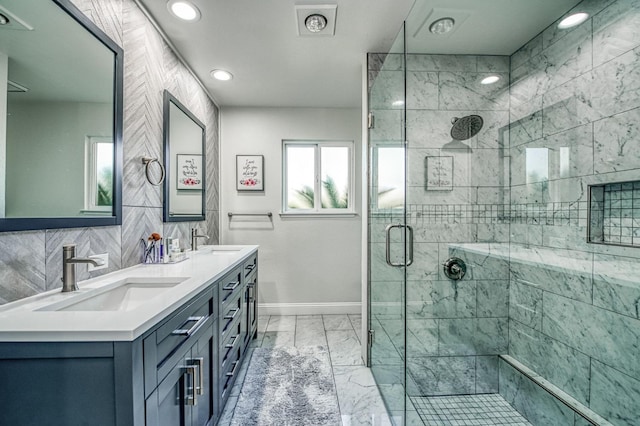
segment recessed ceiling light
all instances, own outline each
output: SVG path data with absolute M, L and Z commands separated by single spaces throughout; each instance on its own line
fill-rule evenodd
M 584 12 L 579 12 L 568 16 L 561 21 L 558 25 L 558 29 L 565 29 L 573 27 L 578 25 L 584 22 L 589 18 L 589 14 Z
M 492 84 L 495 83 L 500 80 L 500 77 L 496 75 L 490 75 L 492 76 L 485 77 L 485 78 L 481 80 L 481 84 L 486 85 Z
M 429 31 L 434 34 L 444 34 L 449 32 L 453 29 L 455 22 L 454 18 L 449 17 L 445 17 L 437 20 L 432 23 L 429 27 Z
M 199 9 L 192 3 L 187 0 L 169 0 L 167 4 L 168 10 L 175 16 L 185 21 L 194 22 L 199 20 L 201 16 Z
M 318 14 L 313 14 L 308 16 L 305 20 L 305 25 L 308 30 L 313 33 L 318 33 L 325 29 L 327 24 L 327 20 L 324 15 Z
M 404 100 L 397 100 L 393 102 L 392 105 L 393 106 L 397 107 L 402 106 L 405 104 Z
M 229 72 L 225 70 L 218 69 L 210 71 L 210 74 L 212 78 L 222 81 L 227 81 L 232 79 L 233 75 Z

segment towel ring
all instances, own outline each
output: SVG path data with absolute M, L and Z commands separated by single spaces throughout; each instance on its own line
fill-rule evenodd
M 145 164 L 145 173 L 147 181 L 152 185 L 157 186 L 161 185 L 164 181 L 165 177 L 165 169 L 163 165 L 159 162 L 158 158 L 144 157 L 142 159 L 142 163 Z M 156 163 L 160 166 L 161 175 L 158 181 L 156 182 L 153 181 L 150 172 L 150 164 Z

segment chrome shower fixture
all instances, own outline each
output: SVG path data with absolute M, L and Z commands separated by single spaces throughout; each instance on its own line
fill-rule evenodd
M 455 117 L 451 120 L 453 125 L 450 132 L 451 137 L 455 140 L 462 141 L 472 138 L 479 133 L 483 126 L 483 118 L 478 115 L 469 115 L 461 118 Z

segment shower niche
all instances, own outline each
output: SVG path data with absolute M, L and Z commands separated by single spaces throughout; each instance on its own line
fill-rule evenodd
M 640 181 L 631 181 L 589 186 L 589 192 L 588 243 L 640 247 Z

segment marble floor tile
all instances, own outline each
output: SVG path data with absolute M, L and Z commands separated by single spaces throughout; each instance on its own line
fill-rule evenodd
M 229 426 L 231 423 L 236 404 L 237 404 L 238 396 L 230 396 L 227 401 L 226 405 L 216 426 Z
M 295 342 L 295 331 L 283 331 L 279 332 L 275 331 L 268 331 L 265 332 L 261 347 L 264 348 L 272 348 L 280 346 L 294 346 Z
M 295 340 L 295 347 L 310 346 L 319 346 L 317 345 L 327 346 L 327 341 L 322 319 L 310 319 L 310 320 L 298 318 L 296 327 Z
M 293 332 L 295 331 L 296 317 L 294 316 L 271 316 L 267 325 L 266 330 L 268 332 L 281 332 L 288 331 Z
M 258 321 L 257 330 L 258 332 L 262 332 L 266 331 L 266 328 L 268 324 L 270 317 L 271 316 L 258 316 Z
M 333 368 L 337 394 L 343 423 L 343 426 L 370 425 L 391 425 L 391 421 L 387 415 L 385 407 L 370 370 L 364 366 L 334 366 Z
M 296 318 L 298 320 L 320 320 L 322 323 L 322 315 L 297 315 Z
M 362 319 L 361 315 L 349 315 L 349 318 L 358 338 L 362 343 Z
M 250 341 L 250 347 L 253 348 L 261 347 L 264 337 L 265 332 L 262 332 L 258 331 L 257 333 L 257 337 L 254 339 Z
M 349 319 L 348 315 L 323 315 L 323 318 L 325 330 L 353 330 L 353 327 Z
M 352 330 L 338 330 L 336 331 L 328 331 L 326 332 L 332 364 L 341 366 L 346 365 L 362 365 L 361 350 L 360 344 L 354 331 Z

